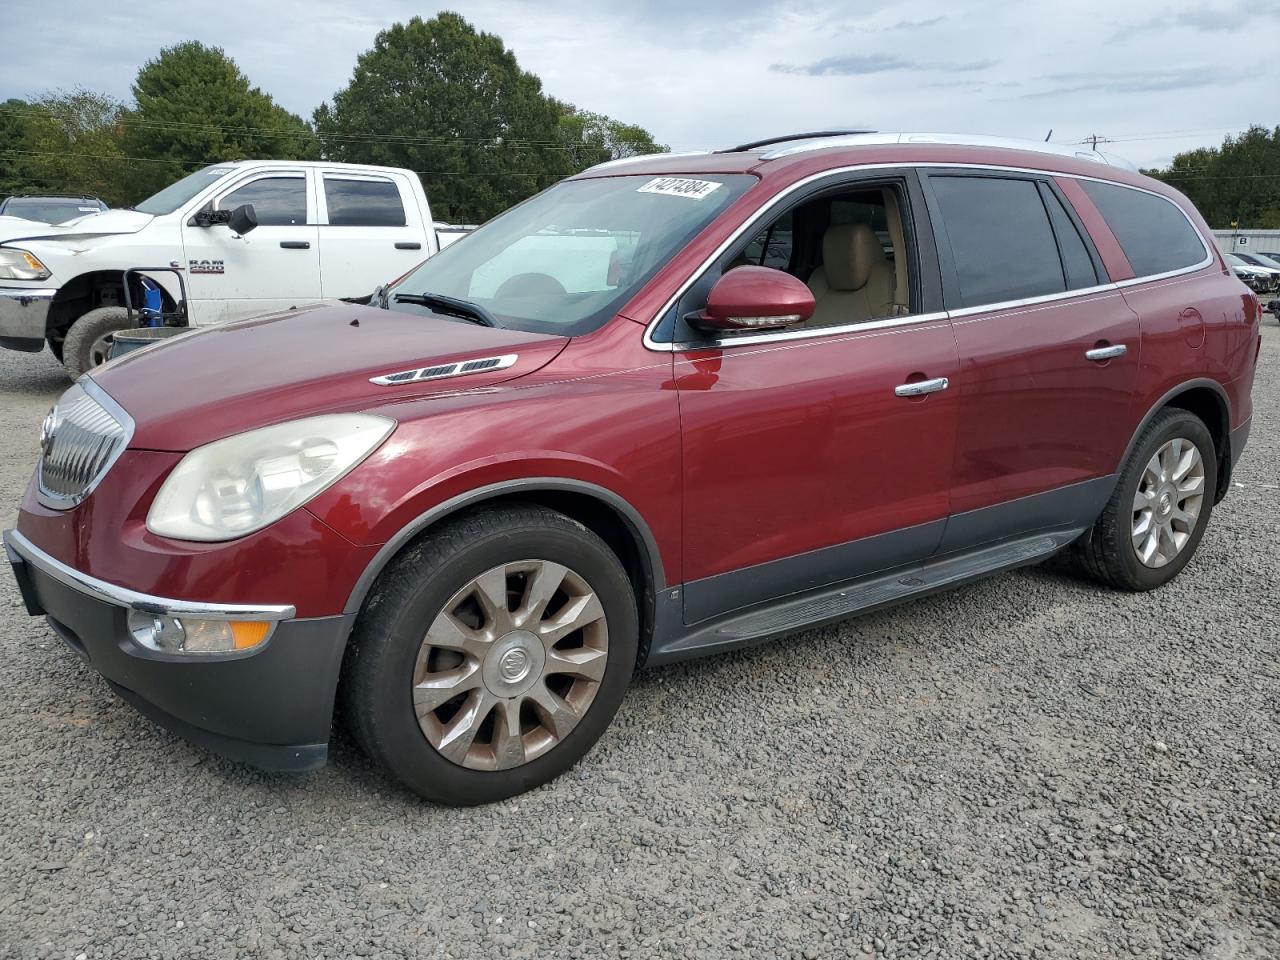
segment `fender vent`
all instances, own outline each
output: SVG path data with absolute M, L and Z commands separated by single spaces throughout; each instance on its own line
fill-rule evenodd
M 380 385 L 395 385 L 448 378 L 491 370 L 499 370 L 513 366 L 519 355 L 511 354 L 495 357 L 483 358 L 415 369 L 370 378 L 370 382 Z

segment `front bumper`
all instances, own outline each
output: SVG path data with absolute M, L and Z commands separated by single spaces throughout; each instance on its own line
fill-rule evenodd
M 48 313 L 57 291 L 53 289 L 0 287 L 0 346 L 30 352 L 36 352 L 44 348 Z
M 4 546 L 29 614 L 46 616 L 52 629 L 139 711 L 162 726 L 218 754 L 268 770 L 303 771 L 325 763 L 339 669 L 353 615 L 294 620 L 291 606 L 204 604 L 149 596 L 90 577 L 56 560 L 13 530 L 4 532 Z M 129 610 L 188 617 L 274 620 L 274 629 L 262 646 L 241 653 L 198 656 L 158 652 L 137 644 L 127 626 Z

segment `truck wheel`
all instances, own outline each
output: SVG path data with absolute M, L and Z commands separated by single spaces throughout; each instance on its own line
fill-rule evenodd
M 46 335 L 46 342 L 51 352 L 60 364 L 64 362 L 64 347 L 65 336 L 63 332 L 51 332 Z
M 589 751 L 611 722 L 635 668 L 638 637 L 637 613 L 631 585 L 619 560 L 599 537 L 562 514 L 532 505 L 481 510 L 440 527 L 406 550 L 380 577 L 353 631 L 343 672 L 342 701 L 347 723 L 363 750 L 421 796 L 436 802 L 469 806 L 501 800 L 534 788 L 563 773 Z
M 68 374 L 73 380 L 107 360 L 115 334 L 134 326 L 125 307 L 109 306 L 88 311 L 75 321 L 67 332 L 62 347 L 62 361 Z
M 1216 447 L 1206 426 L 1198 417 L 1184 410 L 1169 408 L 1156 415 L 1145 429 L 1122 470 L 1114 493 L 1088 535 L 1079 544 L 1076 550 L 1086 571 L 1097 580 L 1122 590 L 1141 591 L 1156 589 L 1173 579 L 1190 561 L 1209 523 L 1217 481 Z

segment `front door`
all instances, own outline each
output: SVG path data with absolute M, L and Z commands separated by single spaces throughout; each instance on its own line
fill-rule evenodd
M 955 342 L 945 315 L 926 312 L 936 295 L 936 277 L 922 276 L 920 255 L 929 225 L 913 223 L 906 182 L 852 182 L 805 198 L 743 234 L 743 248 L 727 250 L 721 262 L 727 270 L 744 261 L 785 269 L 814 288 L 819 309 L 806 328 L 782 332 L 737 334 L 708 345 L 677 345 L 674 380 L 679 391 L 684 475 L 684 614 L 690 624 L 756 603 L 920 561 L 935 551 L 946 523 L 957 417 Z
M 939 170 L 925 178 L 933 211 L 947 304 L 960 356 L 959 416 L 951 519 L 941 551 L 946 552 L 1041 529 L 1086 525 L 1098 514 L 1114 486 L 1112 475 L 1132 434 L 1131 407 L 1139 369 L 1139 320 L 1107 278 L 1103 265 L 1078 218 L 1048 177 L 1000 172 Z
M 189 221 L 182 227 L 191 324 L 204 325 L 264 314 L 321 299 L 318 228 L 315 224 L 315 205 L 306 170 L 283 169 L 250 173 L 212 201 L 216 210 L 231 210 L 243 204 L 253 204 L 259 226 L 242 237 L 225 225 L 197 226 Z

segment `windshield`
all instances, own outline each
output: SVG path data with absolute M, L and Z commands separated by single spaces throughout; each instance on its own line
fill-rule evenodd
M 1255 262 L 1262 266 L 1273 269 L 1280 269 L 1280 262 L 1269 255 L 1263 254 L 1255 254 L 1251 256 Z
M 437 294 L 465 300 L 484 308 L 502 327 L 575 336 L 597 328 L 613 315 L 634 293 L 719 213 L 757 181 L 751 176 L 657 177 L 641 175 L 565 181 L 514 208 L 429 259 L 390 290 L 389 303 L 394 310 L 427 311 L 432 308 L 396 298 Z
M 226 174 L 231 172 L 233 168 L 225 166 L 210 166 L 189 175 L 163 189 L 134 207 L 139 212 L 154 215 L 164 215 L 172 212 L 213 183 Z
M 61 223 L 79 217 L 100 212 L 100 208 L 96 202 L 89 200 L 66 199 L 16 198 L 5 204 L 4 215 L 52 224 Z
M 1226 259 L 1228 263 L 1234 266 L 1251 266 L 1246 263 L 1238 256 L 1234 254 L 1226 254 Z

